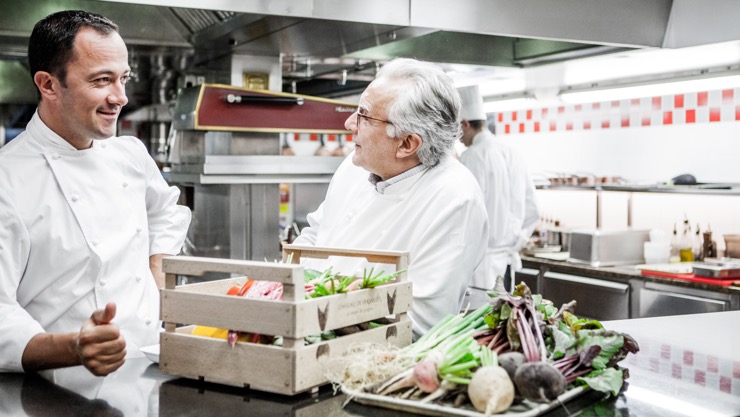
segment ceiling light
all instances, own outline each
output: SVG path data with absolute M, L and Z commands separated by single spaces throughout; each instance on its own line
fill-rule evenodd
M 536 100 L 527 93 L 494 97 L 484 97 L 483 109 L 485 113 L 493 113 L 517 110 L 526 108 L 530 108 L 536 105 Z
M 736 71 L 727 71 L 723 73 L 702 74 L 698 77 L 685 77 L 643 82 L 638 84 L 620 85 L 591 89 L 562 91 L 560 97 L 563 102 L 570 103 L 583 103 L 608 101 L 679 94 L 701 91 L 708 91 L 740 87 L 740 74 Z

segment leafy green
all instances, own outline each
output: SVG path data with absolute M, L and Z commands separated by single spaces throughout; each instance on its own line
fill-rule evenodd
M 584 376 L 577 378 L 577 383 L 588 385 L 593 390 L 606 393 L 610 393 L 615 396 L 618 395 L 622 387 L 624 378 L 623 374 L 623 370 L 614 368 L 607 368 L 605 369 L 595 370 Z

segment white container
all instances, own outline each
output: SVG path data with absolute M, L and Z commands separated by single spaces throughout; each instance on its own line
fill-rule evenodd
M 644 256 L 646 264 L 651 264 L 668 263 L 670 256 L 670 244 L 662 241 L 655 242 L 649 241 L 644 243 Z

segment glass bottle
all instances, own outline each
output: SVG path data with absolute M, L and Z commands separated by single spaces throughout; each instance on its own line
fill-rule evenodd
M 679 252 L 680 262 L 694 262 L 693 249 L 693 235 L 691 232 L 691 227 L 687 218 L 684 221 L 683 230 L 680 242 Z
M 674 226 L 672 238 L 670 244 L 670 252 L 669 263 L 676 263 L 680 262 L 680 257 L 679 253 L 680 247 L 680 241 L 679 236 L 677 232 L 677 226 L 674 221 Z

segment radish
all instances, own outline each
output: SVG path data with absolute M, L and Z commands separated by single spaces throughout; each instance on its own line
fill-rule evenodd
M 512 404 L 514 400 L 515 390 L 514 386 L 505 369 L 499 366 L 483 366 L 476 371 L 473 376 L 467 390 L 470 399 L 477 411 L 484 412 L 486 416 L 499 413 L 508 409 Z

